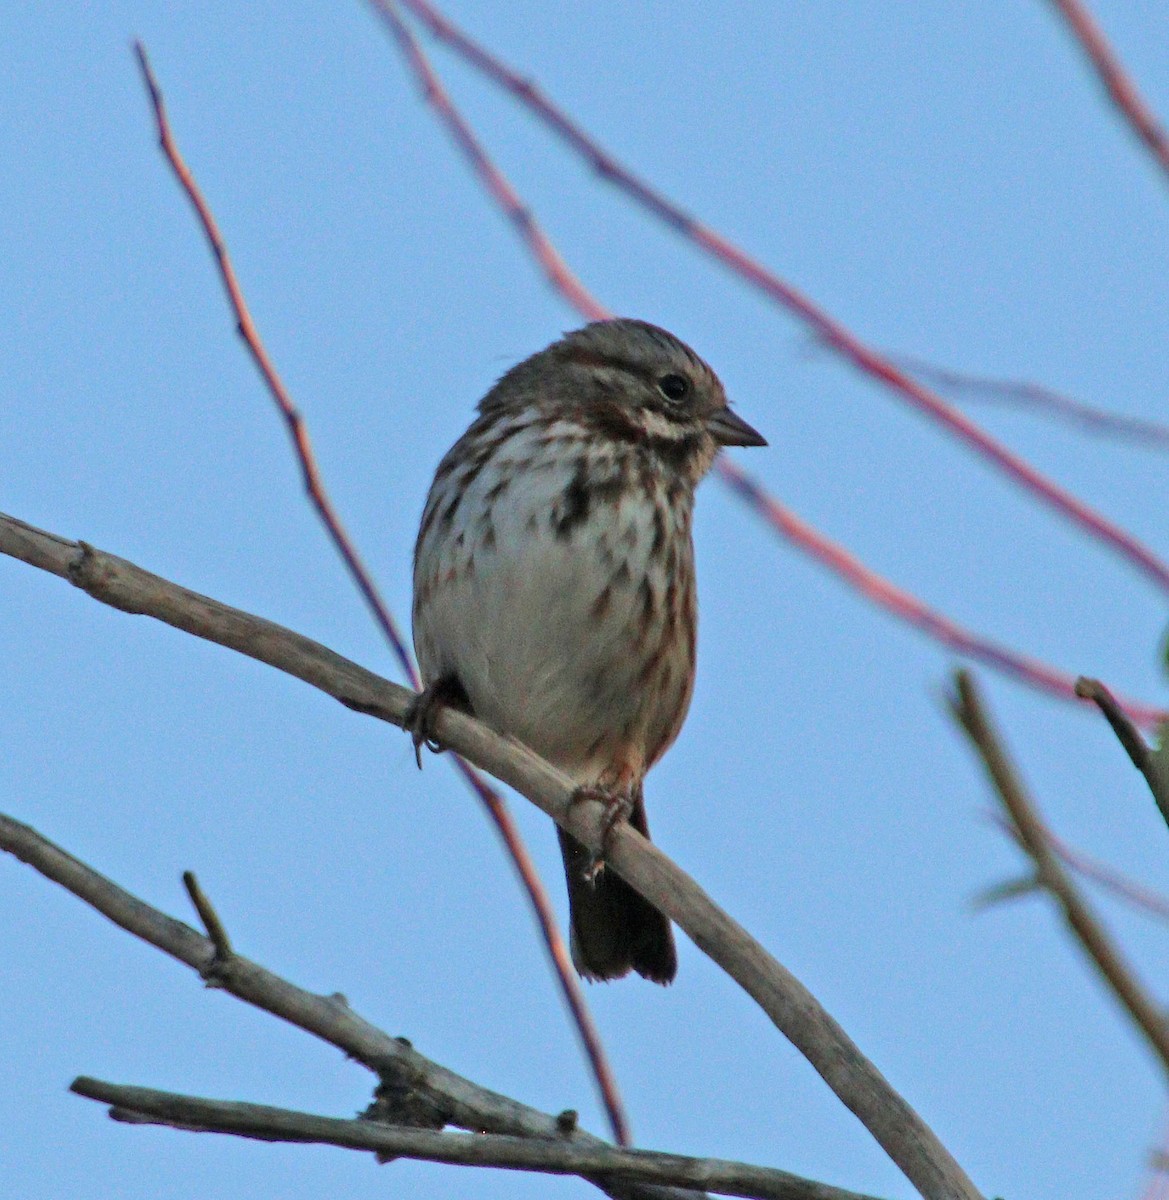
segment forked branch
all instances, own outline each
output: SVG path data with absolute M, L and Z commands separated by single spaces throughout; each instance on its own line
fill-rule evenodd
M 788 1037 L 927 1200 L 979 1200 L 979 1193 L 931 1129 L 887 1081 L 807 989 L 663 853 L 624 822 L 614 827 L 601 848 L 606 813 L 601 803 L 576 800 L 576 789 L 567 777 L 514 740 L 502 737 L 472 718 L 450 709 L 441 709 L 434 728 L 439 741 L 526 796 L 587 847 L 605 856 L 606 863 L 672 920 L 758 1003 L 782 1034 Z M 301 635 L 178 586 L 117 557 L 41 531 L 11 518 L 0 517 L 0 551 L 65 578 L 97 599 L 125 611 L 145 614 L 276 667 L 322 690 L 352 708 L 401 726 L 414 693 L 382 678 Z
M 208 921 L 209 903 L 200 891 L 199 914 L 217 933 L 208 937 L 136 897 L 21 822 L 0 813 L 0 848 L 72 893 L 121 928 L 193 969 L 207 983 L 332 1045 L 380 1077 L 376 1111 L 400 1123 L 438 1129 L 447 1124 L 514 1138 L 555 1139 L 562 1145 L 606 1148 L 608 1144 L 570 1123 L 478 1085 L 418 1053 L 405 1039 L 392 1037 L 362 1018 L 340 995 L 323 996 L 306 991 L 232 950 L 217 916 Z M 701 1200 L 691 1191 L 650 1191 L 636 1184 L 616 1188 L 594 1179 L 596 1185 L 618 1200 Z

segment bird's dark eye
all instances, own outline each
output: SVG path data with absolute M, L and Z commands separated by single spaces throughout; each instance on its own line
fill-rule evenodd
M 677 402 L 686 396 L 690 388 L 689 381 L 681 375 L 670 373 L 658 378 L 657 385 L 663 396 L 672 402 Z

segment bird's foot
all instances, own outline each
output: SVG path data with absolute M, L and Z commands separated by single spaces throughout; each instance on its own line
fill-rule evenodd
M 601 803 L 604 807 L 600 833 L 601 851 L 591 856 L 582 873 L 584 880 L 594 883 L 604 866 L 604 858 L 614 828 L 620 821 L 627 820 L 633 811 L 634 803 L 630 793 L 598 785 L 582 785 L 575 790 L 570 800 L 571 805 L 587 800 Z
M 470 712 L 469 700 L 460 682 L 453 676 L 444 676 L 427 685 L 410 704 L 403 719 L 403 729 L 410 734 L 413 743 L 417 765 L 421 769 L 421 749 L 424 744 L 434 753 L 441 753 L 444 748 L 435 737 L 435 725 L 439 709 L 446 704 L 465 712 Z

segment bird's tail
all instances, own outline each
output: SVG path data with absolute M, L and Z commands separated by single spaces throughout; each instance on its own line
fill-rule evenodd
M 654 983 L 667 984 L 673 981 L 678 966 L 670 920 L 612 871 L 602 868 L 591 880 L 585 877 L 592 858 L 588 850 L 561 828 L 559 834 L 569 894 L 572 958 L 579 973 L 587 979 L 608 980 L 622 977 L 632 969 Z M 638 786 L 629 822 L 644 836 L 649 837 L 643 795 Z

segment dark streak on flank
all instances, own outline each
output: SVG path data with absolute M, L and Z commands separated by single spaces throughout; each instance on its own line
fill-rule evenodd
M 641 598 L 641 612 L 639 620 L 640 628 L 643 637 L 648 631 L 652 622 L 654 607 L 654 594 L 647 575 L 642 580 L 639 589 L 639 594 Z

